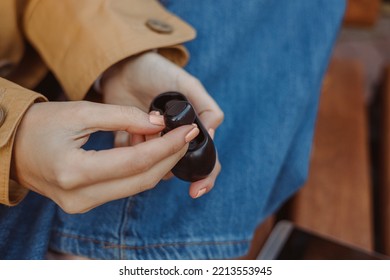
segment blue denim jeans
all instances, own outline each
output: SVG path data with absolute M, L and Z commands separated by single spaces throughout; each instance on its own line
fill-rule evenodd
M 304 0 L 300 1 L 282 0 L 277 1 L 255 0 L 238 1 L 234 0 L 213 1 L 201 0 L 164 0 L 163 5 L 197 28 L 197 39 L 186 45 L 191 54 L 191 61 L 185 69 L 201 80 L 205 87 L 225 112 L 225 120 L 216 133 L 215 141 L 222 167 L 222 171 L 213 190 L 199 199 L 191 199 L 188 195 L 188 183 L 175 179 L 160 183 L 153 189 L 132 197 L 111 202 L 82 215 L 67 215 L 47 199 L 32 193 L 17 207 L 9 208 L 2 206 L 0 210 L 0 254 L 2 258 L 43 258 L 48 247 L 57 251 L 100 259 L 220 259 L 237 257 L 246 253 L 256 226 L 272 213 L 304 183 L 306 177 L 321 83 L 341 21 L 345 6 L 344 0 Z M 104 149 L 112 147 L 113 135 L 107 132 L 94 134 L 85 148 Z

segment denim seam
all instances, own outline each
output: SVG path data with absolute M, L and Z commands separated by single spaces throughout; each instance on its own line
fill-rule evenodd
M 60 232 L 54 232 L 54 234 L 67 238 L 90 242 L 95 243 L 102 244 L 104 248 L 108 249 L 112 249 L 117 248 L 128 250 L 143 250 L 156 248 L 169 247 L 178 247 L 195 246 L 200 245 L 204 246 L 211 245 L 229 245 L 249 243 L 252 241 L 247 239 L 242 240 L 222 241 L 214 241 L 192 242 L 176 242 L 160 244 L 156 244 L 141 246 L 135 246 L 116 244 L 87 237 L 77 236 L 79 235 L 68 234 Z
M 119 245 L 123 244 L 125 239 L 125 225 L 126 225 L 128 220 L 128 216 L 130 212 L 130 210 L 134 204 L 135 197 L 129 197 L 126 202 L 125 207 L 125 211 L 123 211 L 122 223 L 121 227 L 119 231 L 119 240 L 120 244 Z M 110 247 L 112 248 L 116 248 L 120 249 L 119 252 L 119 257 L 120 259 L 124 259 L 124 253 L 121 247 L 117 245 L 117 247 Z
M 200 246 L 219 245 L 228 245 L 243 244 L 252 242 L 249 240 L 234 240 L 232 241 L 214 241 L 192 242 L 177 242 L 160 244 L 156 244 L 141 246 L 119 245 L 113 245 L 105 246 L 106 249 L 120 247 L 121 249 L 130 250 L 144 250 L 157 248 L 172 247 L 180 247 L 197 246 L 202 245 Z
M 98 240 L 93 238 L 80 236 L 72 234 L 65 233 L 55 230 L 53 230 L 52 233 L 54 235 L 61 236 L 67 238 L 75 239 L 79 240 L 86 241 L 103 245 L 104 247 L 113 245 L 114 244 L 106 241 L 104 241 Z

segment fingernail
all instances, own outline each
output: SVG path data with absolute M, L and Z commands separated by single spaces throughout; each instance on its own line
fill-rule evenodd
M 162 114 L 158 111 L 152 111 L 148 114 L 156 115 L 160 115 Z
M 198 198 L 205 194 L 207 190 L 206 188 L 201 188 L 203 189 L 200 189 L 195 197 L 196 198 Z
M 149 115 L 149 119 L 150 123 L 154 124 L 155 125 L 163 126 L 165 125 L 163 116 L 159 115 Z
M 215 131 L 214 129 L 210 128 L 208 131 L 209 134 L 212 139 L 214 139 Z
M 195 124 L 195 128 L 194 126 L 191 131 L 189 131 L 185 137 L 185 142 L 188 143 L 194 139 L 199 133 L 199 130 Z

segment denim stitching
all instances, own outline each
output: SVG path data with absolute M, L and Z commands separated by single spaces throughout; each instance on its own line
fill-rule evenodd
M 104 247 L 108 249 L 120 247 L 121 249 L 130 250 L 143 250 L 156 248 L 171 247 L 180 247 L 195 246 L 200 245 L 204 246 L 213 245 L 229 245 L 240 244 L 249 243 L 252 241 L 248 240 L 237 240 L 235 241 L 214 241 L 192 242 L 177 242 L 161 244 L 156 244 L 141 246 L 119 245 L 109 245 Z
M 54 230 L 52 232 L 53 235 L 62 236 L 66 238 L 77 239 L 77 240 L 86 241 L 103 245 L 104 247 L 108 246 L 112 246 L 114 244 L 112 243 L 95 239 L 89 237 L 85 237 L 71 234 L 64 233 Z
M 131 208 L 134 203 L 134 197 L 130 197 L 126 200 L 125 211 L 123 211 L 123 214 L 121 226 L 119 232 L 119 241 L 121 245 L 125 239 L 125 226 L 123 226 L 127 223 L 128 219 L 128 216 Z M 120 259 L 124 259 L 124 253 L 121 249 L 121 247 L 115 247 L 119 249 L 119 257 Z
M 214 241 L 192 242 L 177 242 L 160 244 L 156 244 L 141 246 L 135 246 L 116 244 L 87 237 L 77 236 L 79 235 L 68 234 L 60 232 L 54 232 L 55 235 L 64 236 L 62 237 L 68 238 L 100 244 L 107 249 L 112 249 L 119 248 L 127 250 L 141 250 L 157 248 L 166 247 L 181 247 L 201 245 L 205 246 L 206 245 L 227 245 L 240 244 L 249 243 L 252 241 L 246 239 L 242 240 L 224 241 Z

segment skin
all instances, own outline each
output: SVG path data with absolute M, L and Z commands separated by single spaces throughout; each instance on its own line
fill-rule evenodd
M 198 112 L 201 120 L 212 135 L 223 119 L 223 113 L 215 102 L 196 79 L 182 69 L 156 53 L 150 52 L 119 62 L 104 73 L 101 83 L 105 105 L 86 101 L 68 102 L 50 102 L 33 104 L 26 113 L 18 127 L 14 144 L 11 177 L 22 185 L 53 200 L 67 213 L 83 213 L 109 201 L 131 196 L 152 188 L 164 177 L 169 177 L 169 172 L 185 153 L 188 148 L 188 142 L 195 138 L 199 132 L 198 128 L 192 125 L 180 127 L 162 136 L 160 132 L 164 128 L 163 117 L 153 113 L 146 113 L 153 98 L 161 92 L 170 91 L 179 91 L 186 94 Z M 87 141 L 90 134 L 99 131 L 116 131 L 115 148 L 102 151 L 86 151 L 81 148 Z M 196 198 L 211 190 L 221 169 L 218 161 L 210 176 L 200 181 L 191 184 L 189 190 L 190 197 Z

